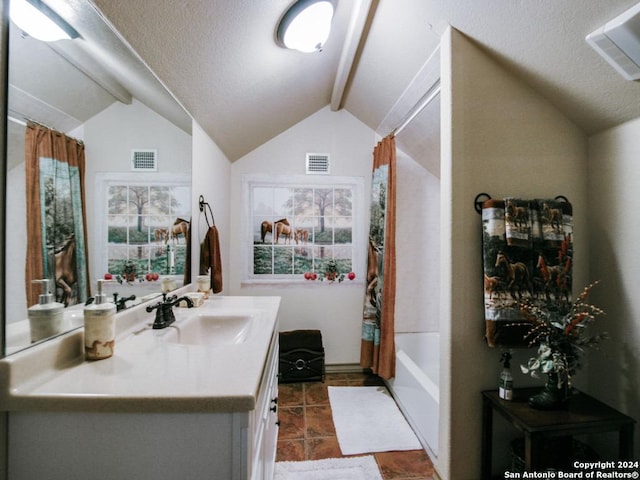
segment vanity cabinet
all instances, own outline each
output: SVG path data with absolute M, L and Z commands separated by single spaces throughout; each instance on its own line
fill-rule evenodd
M 194 400 L 202 403 L 203 408 L 185 412 L 178 398 L 175 412 L 165 403 L 161 412 L 73 411 L 9 411 L 9 455 L 8 480 L 31 480 L 38 478 L 53 480 L 97 479 L 110 480 L 132 479 L 249 480 L 269 480 L 273 478 L 278 430 L 277 421 L 277 381 L 278 347 L 276 322 L 263 369 L 255 385 L 247 384 L 247 390 L 257 392 L 254 410 L 245 411 L 207 411 L 206 403 L 211 400 L 206 397 Z M 229 365 L 210 365 L 206 368 L 229 368 Z M 115 356 L 114 362 L 125 361 Z M 206 375 L 206 371 L 200 372 L 196 375 Z

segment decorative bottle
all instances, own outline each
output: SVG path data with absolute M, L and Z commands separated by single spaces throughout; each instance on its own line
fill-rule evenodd
M 28 314 L 30 329 L 31 342 L 33 343 L 58 334 L 63 330 L 64 316 L 64 305 L 54 301 L 54 297 L 50 290 L 50 279 L 42 279 L 40 280 L 33 280 L 33 283 L 39 283 L 43 285 L 43 293 L 39 295 L 39 302 L 28 309 Z
M 503 352 L 500 361 L 503 365 L 503 368 L 500 375 L 499 380 L 499 397 L 505 400 L 512 400 L 513 396 L 513 378 L 512 373 L 510 367 L 510 361 L 512 357 L 509 352 Z
M 102 284 L 110 280 L 99 279 L 97 282 L 97 291 L 94 302 L 90 305 L 86 306 L 84 310 L 84 332 L 85 358 L 88 360 L 98 360 L 108 358 L 113 355 L 115 346 L 115 330 L 116 304 L 107 301 L 107 296 L 102 293 Z

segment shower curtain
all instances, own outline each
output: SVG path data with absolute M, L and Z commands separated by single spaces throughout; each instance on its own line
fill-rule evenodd
M 86 237 L 85 197 L 84 178 L 85 161 L 84 144 L 59 132 L 33 122 L 27 122 L 25 138 L 25 160 L 27 203 L 27 252 L 25 277 L 28 306 L 36 304 L 42 287 L 34 285 L 32 280 L 49 278 L 52 292 L 58 301 L 67 306 L 85 302 L 89 295 Z
M 395 252 L 396 192 L 396 150 L 394 136 L 388 136 L 378 143 L 374 150 L 371 198 L 371 215 L 368 248 L 368 260 L 365 298 L 363 316 L 360 365 L 364 368 L 369 368 L 382 378 L 389 379 L 395 375 L 395 356 L 394 323 L 396 277 Z

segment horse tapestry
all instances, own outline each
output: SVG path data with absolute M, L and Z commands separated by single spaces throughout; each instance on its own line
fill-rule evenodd
M 521 302 L 527 301 L 545 309 L 563 314 L 569 311 L 572 301 L 571 297 L 573 254 L 572 206 L 569 202 L 545 199 L 527 200 L 508 198 L 502 200 L 488 199 L 482 207 L 485 317 L 485 338 L 489 346 L 522 347 L 529 345 L 524 338 L 531 325 L 525 321 L 520 309 Z
M 373 372 L 386 379 L 395 376 L 395 352 L 394 329 L 396 268 L 395 263 L 395 237 L 396 193 L 395 178 L 396 158 L 395 139 L 391 136 L 382 140 L 374 149 L 374 166 L 372 178 L 370 228 L 369 233 L 366 287 L 363 316 L 360 365 L 364 368 L 371 368 Z
M 89 294 L 86 242 L 86 223 L 84 210 L 84 145 L 76 140 L 37 124 L 29 122 L 26 129 L 25 146 L 27 189 L 27 209 L 34 214 L 29 216 L 27 227 L 27 254 L 26 277 L 27 300 L 29 305 L 37 303 L 39 291 L 33 288 L 32 279 L 51 278 L 56 300 L 67 306 L 85 302 Z

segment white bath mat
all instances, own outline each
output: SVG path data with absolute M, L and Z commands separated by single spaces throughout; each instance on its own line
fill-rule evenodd
M 361 457 L 340 458 L 310 461 L 292 462 L 277 462 L 275 465 L 275 473 L 274 480 L 382 480 L 380 473 L 375 460 L 373 456 L 365 456 Z
M 337 436 L 341 451 L 345 455 L 389 451 L 414 450 L 423 448 L 391 396 L 385 387 L 330 387 L 328 389 L 333 418 Z

